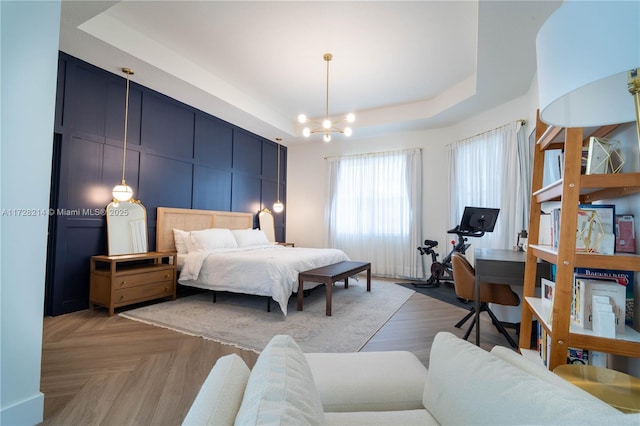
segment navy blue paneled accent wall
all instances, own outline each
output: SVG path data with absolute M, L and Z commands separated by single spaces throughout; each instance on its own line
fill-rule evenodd
M 248 212 L 256 213 L 263 207 L 269 208 L 276 199 L 278 176 L 280 172 L 280 198 L 285 202 L 287 147 L 280 146 L 281 166 L 277 171 L 277 144 L 131 81 L 130 89 L 125 180 L 134 190 L 134 198 L 139 199 L 147 210 L 150 250 L 155 249 L 156 210 L 157 206 Z M 101 210 L 111 201 L 111 188 L 121 180 L 126 78 L 108 72 L 61 52 L 59 63 L 55 129 L 51 205 L 56 211 L 50 222 L 50 239 L 45 314 L 56 315 L 88 308 L 89 287 L 89 256 L 107 253 L 106 222 Z M 285 213 L 275 215 L 277 240 L 285 241 Z

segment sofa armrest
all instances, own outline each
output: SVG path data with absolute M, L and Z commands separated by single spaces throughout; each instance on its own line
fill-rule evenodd
M 322 401 L 324 412 L 381 411 L 423 409 L 422 398 L 428 370 L 413 353 L 402 351 L 385 352 L 325 353 L 311 353 L 305 354 Z
M 243 397 L 244 390 L 250 374 L 250 370 L 242 359 L 235 353 L 219 358 L 203 383 L 182 424 L 184 426 L 197 426 L 215 424 L 220 426 L 233 425 Z

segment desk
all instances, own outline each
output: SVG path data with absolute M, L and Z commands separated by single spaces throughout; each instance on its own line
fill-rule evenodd
M 524 274 L 526 258 L 526 253 L 511 250 L 480 248 L 474 249 L 475 269 L 475 319 L 476 345 L 480 345 L 480 320 L 479 316 L 480 312 L 480 283 L 483 282 L 512 285 L 524 286 Z M 550 276 L 551 266 L 549 263 L 539 260 L 537 267 L 537 282 L 543 277 L 547 278 Z

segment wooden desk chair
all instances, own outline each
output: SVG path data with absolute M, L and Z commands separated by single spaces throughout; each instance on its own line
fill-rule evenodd
M 494 325 L 501 334 L 503 334 L 513 348 L 517 348 L 518 346 L 488 306 L 489 303 L 511 306 L 517 306 L 520 302 L 518 295 L 507 285 L 488 283 L 481 283 L 480 288 L 480 312 L 484 311 L 488 313 Z M 475 271 L 464 255 L 457 253 L 452 253 L 452 265 L 454 282 L 454 286 L 457 297 L 469 300 L 475 300 Z M 454 326 L 459 328 L 468 320 L 472 317 L 472 322 L 470 326 L 463 337 L 466 341 L 475 324 L 475 307 L 470 310 L 471 311 Z

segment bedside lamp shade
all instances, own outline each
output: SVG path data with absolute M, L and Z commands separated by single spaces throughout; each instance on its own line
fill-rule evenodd
M 580 127 L 597 126 L 634 121 L 637 113 L 633 97 L 627 88 L 629 72 L 640 67 L 640 1 L 586 1 L 568 0 L 553 13 L 540 29 L 536 42 L 540 113 L 541 120 L 548 124 L 566 127 Z

